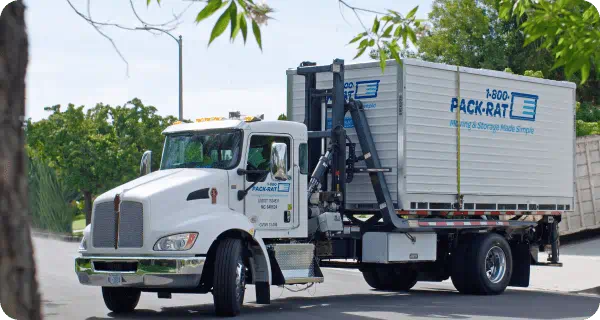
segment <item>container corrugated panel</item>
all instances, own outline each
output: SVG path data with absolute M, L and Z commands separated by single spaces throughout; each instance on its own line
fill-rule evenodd
M 398 70 L 395 62 L 389 62 L 383 75 L 378 63 L 374 63 L 355 65 L 347 65 L 345 71 L 345 92 L 347 96 L 362 101 L 365 107 L 365 111 L 381 162 L 384 167 L 392 168 L 392 172 L 384 174 L 394 202 L 397 198 L 398 136 Z M 347 201 L 348 205 L 357 204 L 377 204 L 376 198 L 368 174 L 354 175 L 354 180 L 347 188 Z M 288 93 L 291 97 L 291 120 L 300 122 L 304 120 L 305 103 L 304 94 L 304 77 L 290 74 L 292 84 Z M 357 155 L 362 154 L 355 131 L 352 127 L 351 117 L 348 112 L 345 122 L 348 135 L 352 142 L 356 143 L 356 149 Z M 317 89 L 332 88 L 332 74 L 325 73 L 317 75 Z
M 449 194 L 456 193 L 457 188 L 456 169 L 456 141 L 456 129 L 449 126 L 449 122 L 455 117 L 449 111 L 449 103 L 456 94 L 456 72 L 446 68 L 432 68 L 426 65 L 410 64 L 404 63 L 404 130 L 405 140 L 403 173 L 405 177 L 404 186 L 406 193 L 439 194 Z
M 470 209 L 499 210 L 514 210 L 521 204 L 538 209 L 555 210 L 561 205 L 572 209 L 574 190 L 573 182 L 574 168 L 573 160 L 574 132 L 574 84 L 513 75 L 502 72 L 467 68 L 424 62 L 416 60 L 404 60 L 404 120 L 405 136 L 404 163 L 405 189 L 401 194 L 405 208 L 411 202 L 426 202 L 432 210 L 431 203 L 454 203 L 458 192 L 457 169 L 457 156 L 460 151 L 460 192 L 465 203 L 474 204 Z M 457 150 L 457 129 L 460 125 L 460 149 Z
M 568 212 L 564 213 L 559 228 L 561 235 L 572 234 L 581 231 L 600 228 L 600 187 L 600 136 L 586 136 L 577 138 L 576 151 L 576 178 L 575 182 L 576 186 L 575 209 L 573 212 Z

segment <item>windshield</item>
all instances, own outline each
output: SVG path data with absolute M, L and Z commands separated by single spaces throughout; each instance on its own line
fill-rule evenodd
M 241 130 L 209 130 L 211 131 L 191 132 L 167 135 L 166 139 L 161 164 L 161 170 L 165 169 L 180 168 L 207 168 L 230 169 L 236 167 L 240 159 L 243 134 Z

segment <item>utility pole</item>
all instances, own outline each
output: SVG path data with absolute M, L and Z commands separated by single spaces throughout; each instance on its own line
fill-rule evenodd
M 166 31 L 159 28 L 145 26 L 143 27 L 139 27 L 135 29 L 142 30 L 153 30 L 161 32 L 167 34 L 177 42 L 179 51 L 179 120 L 183 120 L 183 91 L 182 87 L 183 85 L 182 64 L 183 60 L 182 53 L 182 37 L 180 34 L 178 39 L 170 33 Z

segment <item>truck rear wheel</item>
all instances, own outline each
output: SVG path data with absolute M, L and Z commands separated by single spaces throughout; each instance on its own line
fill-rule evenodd
M 408 291 L 416 284 L 418 273 L 407 266 L 401 265 L 383 265 L 368 269 L 363 271 L 363 276 L 368 284 L 373 288 L 379 290 L 404 291 Z
M 247 269 L 244 261 L 242 240 L 228 238 L 221 241 L 216 252 L 214 268 L 213 295 L 215 309 L 217 316 L 226 316 L 230 317 L 239 315 L 244 299 Z
M 123 313 L 132 312 L 138 304 L 141 293 L 141 290 L 133 288 L 111 287 L 102 287 L 102 291 L 103 297 L 106 307 L 110 310 L 115 313 Z
M 488 295 L 499 294 L 504 292 L 510 281 L 512 273 L 512 254 L 508 243 L 505 238 L 495 233 L 488 233 L 490 234 L 478 236 L 473 244 L 473 248 L 470 253 L 471 267 L 473 271 L 472 276 L 473 292 L 476 294 Z
M 452 253 L 451 262 L 451 280 L 456 289 L 461 293 L 466 294 L 472 293 L 472 287 L 469 280 L 470 276 L 466 267 L 468 262 L 467 259 L 467 252 L 469 251 L 471 245 L 469 241 L 473 239 L 471 237 L 460 242 L 457 247 Z

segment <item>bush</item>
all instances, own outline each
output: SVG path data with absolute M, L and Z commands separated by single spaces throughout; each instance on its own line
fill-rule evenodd
M 64 233 L 72 233 L 72 221 L 74 214 L 74 208 L 69 205 L 68 201 L 69 193 L 64 184 L 58 177 L 55 170 L 35 157 L 29 160 L 29 209 L 32 220 L 32 225 L 37 228 L 53 232 Z

